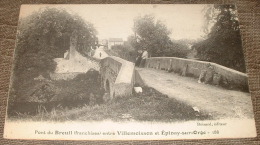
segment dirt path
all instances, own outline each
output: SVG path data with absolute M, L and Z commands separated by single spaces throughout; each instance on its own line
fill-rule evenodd
M 170 97 L 177 99 L 186 103 L 194 107 L 197 107 L 200 111 L 204 111 L 210 113 L 213 117 L 217 119 L 228 118 L 253 118 L 252 103 L 250 93 L 243 92 L 231 90 L 227 90 L 223 88 L 215 86 L 203 84 L 199 84 L 196 79 L 188 77 L 183 77 L 177 74 L 171 73 L 161 70 L 152 69 L 144 68 L 137 68 L 137 69 L 145 83 L 149 86 L 154 88 L 164 94 L 166 94 Z
M 104 50 L 104 48 L 105 47 L 101 46 L 100 47 L 96 49 L 94 54 L 93 57 L 99 59 L 103 59 L 109 56 L 108 55 Z

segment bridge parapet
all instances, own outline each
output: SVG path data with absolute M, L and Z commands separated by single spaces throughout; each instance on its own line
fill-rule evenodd
M 177 72 L 183 75 L 188 74 L 193 76 L 197 78 L 199 78 L 200 75 L 203 69 L 204 71 L 209 65 L 213 66 L 214 70 L 215 73 L 220 75 L 220 76 L 228 81 L 229 85 L 235 88 L 246 90 L 248 89 L 248 78 L 246 74 L 229 68 L 223 66 L 215 63 L 203 61 L 194 60 L 181 58 L 173 57 L 150 57 L 152 58 L 148 58 L 145 64 L 145 67 L 158 69 L 167 70 L 171 70 L 175 72 Z
M 130 96 L 132 93 L 132 89 L 134 85 L 134 75 L 135 77 L 134 65 L 133 63 L 125 60 L 118 57 L 112 56 L 110 56 L 106 58 L 101 60 L 101 69 L 100 67 L 101 78 L 102 84 L 106 91 L 107 93 L 108 91 L 110 95 L 110 99 L 120 96 Z

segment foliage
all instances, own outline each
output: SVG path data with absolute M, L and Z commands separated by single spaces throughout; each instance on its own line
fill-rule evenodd
M 130 46 L 126 44 L 122 45 L 114 45 L 112 46 L 110 51 L 114 52 L 112 53 L 119 57 L 129 61 L 134 62 L 136 57 L 136 53 L 134 49 Z
M 69 49 L 70 43 L 70 37 L 73 32 L 77 32 L 76 34 L 78 39 L 85 42 L 90 45 L 95 37 L 96 31 L 93 26 L 93 25 L 89 23 L 85 23 L 83 19 L 78 16 L 74 16 L 63 10 L 52 8 L 46 8 L 32 14 L 31 15 L 21 19 L 19 22 L 18 37 L 17 46 L 15 54 L 15 61 L 13 82 L 14 91 L 12 92 L 19 94 L 19 88 L 21 92 L 25 86 L 32 85 L 32 79 L 40 75 L 47 77 L 49 73 L 55 70 L 56 65 L 53 59 L 59 57 L 63 57 L 64 52 Z
M 215 22 L 211 29 L 211 30 L 208 34 L 208 38 L 198 43 L 193 46 L 197 51 L 198 56 L 197 56 L 200 60 L 214 62 L 239 71 L 245 72 L 245 65 L 242 46 L 241 42 L 239 26 L 237 17 L 235 7 L 234 5 L 216 5 L 213 7 L 209 7 L 210 10 L 207 11 L 206 15 L 208 23 Z
M 155 20 L 155 17 L 151 15 L 146 15 L 142 17 L 137 17 L 134 21 L 134 28 L 135 36 L 131 36 L 127 39 L 136 50 L 140 49 L 147 48 L 148 52 L 149 52 L 150 56 L 154 57 L 163 56 L 169 56 L 184 57 L 188 54 L 184 54 L 187 52 L 183 52 L 182 49 L 181 45 L 172 42 L 169 36 L 171 33 L 168 29 L 165 24 L 164 24 L 159 20 Z
M 31 85 L 25 88 L 25 93 L 22 93 L 12 105 L 8 105 L 9 109 L 8 108 L 8 113 L 9 117 L 14 117 L 18 115 L 17 112 L 22 114 L 27 113 L 27 115 L 36 115 L 38 111 L 38 106 L 41 105 L 45 107 L 47 112 L 54 108 L 58 106 L 64 108 L 70 108 L 79 107 L 87 104 L 87 105 L 91 103 L 91 96 L 95 99 L 95 103 L 99 104 L 102 103 L 102 97 L 104 93 L 104 90 L 100 88 L 101 84 L 101 80 L 99 74 L 99 72 L 91 69 L 87 73 L 83 74 L 78 74 L 74 79 L 68 80 L 64 80 L 50 81 L 46 79 L 41 81 L 37 80 L 38 81 L 33 81 L 34 85 Z
M 173 41 L 172 39 L 171 47 L 168 49 L 166 49 L 163 55 L 163 56 L 170 57 L 175 57 L 186 58 L 188 53 L 190 52 L 190 49 L 187 44 L 188 44 L 187 42 L 183 43 L 179 41 Z

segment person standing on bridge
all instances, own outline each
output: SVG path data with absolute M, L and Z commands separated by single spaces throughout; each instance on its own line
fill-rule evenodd
M 148 57 L 148 53 L 146 48 L 145 47 L 142 54 L 142 58 L 141 62 L 140 67 L 144 67 L 145 65 L 146 60 Z
M 138 50 L 137 58 L 136 59 L 135 66 L 139 67 L 142 59 L 142 53 L 143 51 L 142 50 Z

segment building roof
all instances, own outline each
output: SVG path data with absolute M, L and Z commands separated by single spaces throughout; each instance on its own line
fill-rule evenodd
M 123 42 L 123 39 L 121 38 L 109 38 L 109 42 Z

